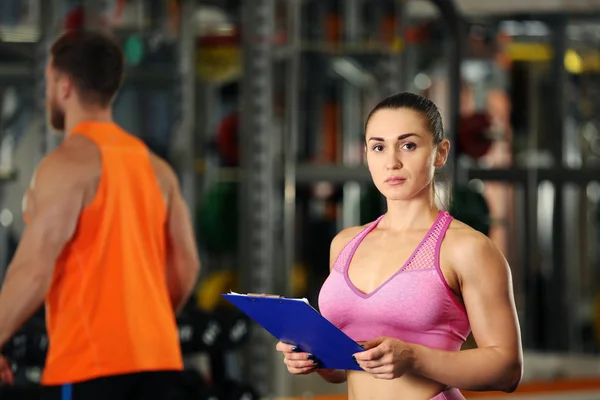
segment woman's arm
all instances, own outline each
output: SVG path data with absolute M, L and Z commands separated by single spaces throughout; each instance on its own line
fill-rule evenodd
M 465 390 L 480 391 L 496 390 L 511 392 L 515 390 L 522 378 L 522 352 L 519 326 L 514 301 L 510 270 L 505 259 L 488 238 L 478 233 L 461 235 L 460 244 L 450 246 L 450 258 L 459 279 L 462 293 L 474 337 L 478 345 L 477 349 L 461 351 L 447 351 L 435 350 L 389 338 L 378 338 L 365 344 L 366 351 L 355 354 L 360 366 L 375 377 L 383 379 L 392 379 L 407 373 L 414 373 L 443 384 Z
M 479 348 L 456 352 L 434 350 L 419 346 L 411 345 L 414 359 L 413 368 L 415 373 L 447 385 L 461 389 L 479 391 L 489 390 L 514 391 L 521 380 L 523 360 L 519 324 L 515 306 L 510 268 L 504 257 L 488 238 L 478 233 L 468 233 L 451 253 L 451 260 L 460 281 L 462 294 L 468 314 L 474 338 Z

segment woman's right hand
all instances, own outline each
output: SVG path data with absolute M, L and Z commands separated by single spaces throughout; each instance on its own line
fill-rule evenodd
M 286 365 L 289 372 L 293 374 L 308 374 L 314 372 L 318 366 L 318 362 L 314 356 L 314 355 L 308 353 L 302 352 L 295 346 L 279 342 L 276 347 L 276 350 L 280 352 L 284 355 L 284 362 Z

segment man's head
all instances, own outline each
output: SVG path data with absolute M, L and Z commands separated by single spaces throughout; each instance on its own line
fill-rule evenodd
M 84 109 L 103 109 L 110 108 L 122 82 L 124 70 L 124 57 L 119 45 L 105 33 L 79 30 L 66 32 L 57 39 L 50 50 L 50 58 L 46 70 L 46 98 L 49 120 L 51 127 L 62 132 L 65 127 L 65 116 L 74 105 Z

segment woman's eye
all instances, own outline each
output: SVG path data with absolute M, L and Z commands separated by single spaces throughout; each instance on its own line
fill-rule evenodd
M 407 143 L 403 145 L 402 148 L 408 150 L 414 150 L 416 147 L 417 146 L 413 143 Z
M 378 152 L 383 150 L 383 146 L 379 144 L 378 145 L 374 145 L 372 149 L 373 149 L 373 150 Z

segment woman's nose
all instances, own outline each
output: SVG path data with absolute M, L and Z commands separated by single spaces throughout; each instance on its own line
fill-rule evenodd
M 397 151 L 391 151 L 387 156 L 386 163 L 386 167 L 389 169 L 398 169 L 402 167 L 402 164 L 400 154 L 399 155 Z

